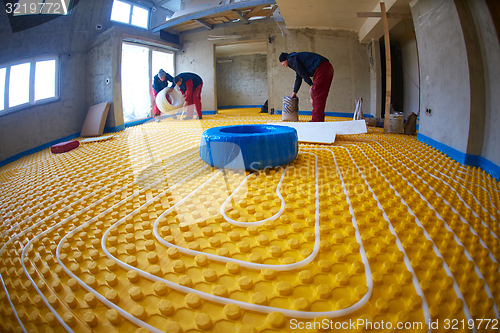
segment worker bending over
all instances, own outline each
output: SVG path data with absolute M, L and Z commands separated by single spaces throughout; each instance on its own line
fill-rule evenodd
M 201 95 L 203 83 L 201 77 L 196 74 L 188 72 L 184 72 L 186 73 L 181 73 L 174 77 L 174 81 L 175 85 L 177 85 L 184 96 L 185 100 L 183 107 L 187 107 L 186 116 L 184 120 L 192 119 L 194 112 L 193 108 L 195 105 L 197 114 L 199 119 L 202 119 L 202 114 Z
M 159 92 L 168 86 L 168 82 L 172 82 L 172 87 L 174 87 L 174 78 L 163 70 L 164 69 L 160 69 L 157 75 L 154 76 L 153 83 L 154 96 L 155 100 L 154 107 L 154 117 L 157 122 L 161 121 L 160 120 L 161 112 L 157 106 L 156 101 L 156 97 Z
M 325 113 L 325 106 L 333 78 L 334 70 L 328 59 L 316 53 L 306 52 L 289 53 L 282 52 L 279 57 L 279 60 L 283 66 L 293 69 L 296 73 L 296 77 L 293 92 L 291 97 L 294 98 L 299 90 L 303 80 L 311 86 L 309 92 L 312 99 L 312 118 L 311 122 L 324 122 Z

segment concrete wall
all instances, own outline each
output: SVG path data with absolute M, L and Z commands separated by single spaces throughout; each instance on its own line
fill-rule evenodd
M 270 88 L 269 99 L 270 103 L 269 107 L 273 107 L 277 110 L 281 110 L 283 96 L 292 94 L 295 77 L 295 71 L 282 66 L 278 59 L 281 52 L 298 52 L 305 51 L 318 53 L 328 58 L 334 69 L 334 77 L 326 105 L 325 112 L 355 112 L 355 98 L 363 97 L 363 113 L 370 113 L 371 98 L 370 87 L 370 66 L 366 49 L 367 45 L 359 43 L 356 32 L 337 30 L 333 31 L 323 30 L 299 29 L 301 30 L 287 30 L 283 38 L 279 30 L 273 43 L 268 46 L 268 72 L 271 77 L 268 81 Z M 312 106 L 309 91 L 309 87 L 304 81 L 298 95 L 299 99 L 299 111 L 312 111 Z
M 267 56 L 262 54 L 254 54 L 250 55 L 234 56 L 230 57 L 231 62 L 216 63 L 217 97 L 217 102 L 219 107 L 224 106 L 262 105 L 263 105 L 268 98 L 267 69 Z
M 115 127 L 117 123 L 115 119 L 113 91 L 114 84 L 113 75 L 113 61 L 115 30 L 112 28 L 97 36 L 94 41 L 90 44 L 87 56 L 87 81 L 86 79 L 87 105 L 89 106 L 101 103 L 107 101 L 111 103 L 106 122 L 106 127 Z
M 182 50 L 176 53 L 175 62 L 176 60 L 176 74 L 184 72 L 192 72 L 198 74 L 203 80 L 203 87 L 201 96 L 202 106 L 202 111 L 213 111 L 217 110 L 217 96 L 215 66 L 215 57 L 214 42 L 205 40 L 209 33 L 203 32 L 201 33 L 196 33 L 181 35 L 181 40 Z
M 414 22 L 419 54 L 421 91 L 420 99 L 420 133 L 455 149 L 465 153 L 467 149 L 469 128 L 471 99 L 469 69 L 465 41 L 458 13 L 453 0 L 420 0 L 412 7 L 412 14 Z M 425 109 L 432 109 L 431 114 L 426 114 Z
M 483 147 L 480 155 L 499 166 L 500 166 L 500 106 L 500 62 L 497 60 L 500 59 L 500 36 L 497 35 L 491 15 L 484 0 L 480 1 L 469 1 L 472 15 L 477 28 L 484 71 L 485 89 L 485 107 L 484 130 Z
M 233 26 L 217 29 L 217 35 L 237 34 L 241 35 L 240 41 L 257 40 L 267 40 L 271 39 L 272 43 L 268 43 L 267 64 L 269 107 L 281 111 L 283 97 L 292 93 L 295 76 L 294 71 L 288 68 L 284 68 L 278 60 L 279 54 L 283 52 L 294 52 L 306 51 L 319 53 L 329 59 L 335 69 L 335 74 L 326 107 L 326 111 L 346 112 L 354 112 L 356 98 L 363 97 L 365 106 L 364 113 L 370 113 L 370 67 L 366 50 L 367 44 L 359 44 L 356 32 L 346 31 L 331 31 L 304 29 L 298 30 L 290 30 L 284 29 L 283 35 L 277 24 L 273 22 Z M 176 63 L 178 72 L 191 71 L 199 74 L 204 80 L 204 84 L 202 98 L 203 110 L 216 110 L 217 87 L 215 75 L 214 41 L 207 41 L 206 37 L 214 32 L 202 30 L 196 32 L 181 34 L 182 51 L 177 54 Z M 312 107 L 307 84 L 303 83 L 298 95 L 300 99 L 299 110 L 304 111 L 311 111 Z
M 0 63 L 29 57 L 45 55 L 60 55 L 60 100 L 50 103 L 27 108 L 11 113 L 0 115 L 0 162 L 19 153 L 80 132 L 89 106 L 104 101 L 113 102 L 106 124 L 112 127 L 123 125 L 123 118 L 121 102 L 120 67 L 122 34 L 129 34 L 161 41 L 158 34 L 154 34 L 149 31 L 110 21 L 112 0 L 86 0 L 78 3 L 69 15 L 60 17 L 42 25 L 21 32 L 13 33 L 5 10 L 0 12 Z M 166 11 L 158 9 L 152 13 L 151 22 L 157 24 L 166 18 Z M 104 79 L 109 77 L 110 83 L 106 84 Z
M 5 11 L 0 11 L 0 64 L 12 60 L 43 55 L 60 55 L 60 100 L 50 103 L 32 107 L 6 114 L 0 115 L 0 161 L 22 152 L 46 143 L 80 132 L 86 113 L 86 57 L 88 37 L 88 13 L 92 11 L 92 1 L 81 1 L 74 9 L 70 15 L 61 17 L 39 26 L 13 34 Z
M 498 93 L 500 89 L 500 65 L 498 61 L 500 54 L 499 40 L 490 14 L 484 0 L 419 0 L 412 8 L 412 13 L 415 24 L 420 64 L 421 97 L 420 106 L 420 132 L 430 138 L 464 153 L 483 157 L 500 166 L 500 136 L 496 128 L 500 122 L 500 112 L 498 108 L 500 97 Z M 426 108 L 431 108 L 433 112 L 429 115 L 424 112 Z

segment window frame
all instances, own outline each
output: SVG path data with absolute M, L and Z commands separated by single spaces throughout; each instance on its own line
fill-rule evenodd
M 0 112 L 0 117 L 10 113 L 37 106 L 54 102 L 60 100 L 60 87 L 61 59 L 60 55 L 45 55 L 19 59 L 0 64 L 0 68 L 6 68 L 4 95 L 4 108 Z M 11 67 L 26 63 L 30 63 L 29 94 L 29 102 L 11 107 L 9 105 L 9 99 L 10 79 Z M 35 101 L 35 77 L 36 63 L 40 61 L 46 61 L 49 60 L 55 60 L 55 81 L 54 79 L 55 87 L 55 96 Z
M 111 19 L 111 14 L 113 9 L 113 5 L 116 0 L 113 0 L 111 8 L 111 11 L 109 20 L 115 24 L 121 24 L 149 31 L 150 27 L 151 19 L 151 8 L 141 4 L 126 0 L 117 0 L 119 1 L 131 5 L 129 13 L 128 23 L 117 21 Z M 136 7 L 141 8 L 147 10 L 148 14 L 147 19 L 147 26 L 145 29 L 144 27 L 132 24 L 133 8 Z

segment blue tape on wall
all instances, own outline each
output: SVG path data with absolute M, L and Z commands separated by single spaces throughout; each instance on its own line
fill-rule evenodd
M 418 140 L 432 147 L 437 149 L 456 161 L 462 164 L 483 169 L 494 178 L 500 181 L 500 167 L 487 159 L 481 156 L 473 155 L 464 153 L 428 137 L 420 133 L 417 133 L 417 140 Z
M 352 118 L 354 117 L 354 113 L 333 112 L 325 112 L 325 116 L 332 117 L 339 117 Z M 312 111 L 299 111 L 299 115 L 312 116 Z M 373 118 L 374 116 L 370 114 L 364 114 L 364 117 L 367 118 Z M 276 114 L 280 115 L 282 114 L 282 110 L 276 110 L 275 113 Z
M 219 110 L 224 109 L 230 109 L 247 108 L 260 108 L 264 105 L 229 105 L 227 106 L 222 106 L 218 107 Z M 202 112 L 205 113 L 205 111 Z
M 27 156 L 38 152 L 48 148 L 55 144 L 71 140 L 76 138 L 80 136 L 80 132 L 78 132 L 78 133 L 67 136 L 36 147 L 17 154 L 6 159 L 0 162 L 0 167 L 1 167 L 17 160 L 25 156 Z
M 126 125 L 124 124 L 119 126 L 113 127 L 105 127 L 103 132 L 106 133 L 112 133 L 121 131 L 125 129 L 126 127 Z

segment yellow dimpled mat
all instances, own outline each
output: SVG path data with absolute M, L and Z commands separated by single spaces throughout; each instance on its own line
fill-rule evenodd
M 480 169 L 465 167 L 410 136 L 382 133 L 380 129 L 369 128 L 367 134 L 338 136 L 334 145 L 299 144 L 298 158 L 288 165 L 257 171 L 220 170 L 206 165 L 199 157 L 200 136 L 206 128 L 225 125 L 268 123 L 281 120 L 279 115 L 259 114 L 257 110 L 227 110 L 195 120 L 164 119 L 124 129 L 111 140 L 84 144 L 70 152 L 53 155 L 48 149 L 20 159 L 0 168 L 0 277 L 0 332 L 225 332 L 313 332 L 318 331 L 373 332 L 498 332 L 500 293 L 499 258 L 500 183 Z M 329 117 L 328 121 L 349 120 Z M 300 116 L 302 122 L 311 117 Z

